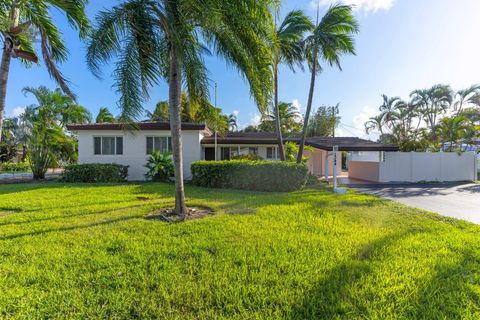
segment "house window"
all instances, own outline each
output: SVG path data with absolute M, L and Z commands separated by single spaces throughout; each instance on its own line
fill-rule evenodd
M 221 150 L 221 160 L 230 160 L 231 158 L 230 151 L 230 147 L 222 147 Z
M 156 151 L 160 152 L 162 154 L 168 151 L 169 153 L 172 149 L 171 142 L 171 137 L 146 137 L 146 153 L 149 155 Z
M 278 148 L 276 147 L 267 147 L 266 150 L 267 155 L 267 159 L 271 160 L 275 160 L 279 159 Z
M 123 137 L 94 137 L 94 155 L 123 155 Z

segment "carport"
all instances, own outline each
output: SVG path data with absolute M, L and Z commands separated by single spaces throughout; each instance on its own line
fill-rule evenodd
M 306 139 L 305 145 L 314 148 L 314 151 L 305 153 L 310 157 L 308 164 L 310 171 L 317 176 L 324 176 L 327 180 L 330 172 L 333 175 L 340 175 L 342 172 L 342 168 L 341 164 L 336 166 L 336 172 L 334 172 L 334 154 L 333 150 L 336 149 L 336 159 L 342 159 L 341 154 L 343 152 L 347 152 L 360 154 L 365 153 L 376 154 L 376 159 L 377 163 L 383 160 L 383 152 L 394 152 L 399 151 L 397 147 L 392 145 L 380 143 L 354 137 L 312 137 Z M 361 177 L 351 177 L 353 178 L 362 180 Z M 372 163 L 375 161 L 362 161 L 368 163 Z

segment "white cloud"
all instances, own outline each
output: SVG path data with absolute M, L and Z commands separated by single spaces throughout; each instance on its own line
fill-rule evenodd
M 261 120 L 261 115 L 257 113 L 253 113 L 255 114 L 250 114 L 250 123 L 248 125 L 258 126 L 260 124 Z
M 9 117 L 17 117 L 24 113 L 25 112 L 25 108 L 23 107 L 17 107 L 13 109 L 10 113 Z
M 231 113 L 235 116 L 238 117 L 238 116 L 240 112 L 237 110 L 235 110 Z
M 349 5 L 354 5 L 356 10 L 362 11 L 366 13 L 373 12 L 373 13 L 380 10 L 388 11 L 394 4 L 395 0 L 344 0 L 343 3 Z M 318 5 L 323 6 L 328 6 L 339 2 L 336 0 L 311 0 L 310 4 L 312 8 L 316 9 Z
M 298 99 L 294 99 L 292 102 L 292 106 L 297 110 L 300 115 L 302 115 L 302 106 L 299 101 Z
M 365 106 L 360 113 L 353 117 L 351 123 L 341 124 L 337 130 L 337 136 L 354 136 L 366 139 L 377 140 L 379 136 L 379 132 L 373 131 L 366 135 L 365 128 L 365 123 L 372 117 L 376 115 L 376 109 L 369 106 Z

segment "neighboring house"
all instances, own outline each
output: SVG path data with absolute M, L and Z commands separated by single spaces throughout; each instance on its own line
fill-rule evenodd
M 171 150 L 170 127 L 168 123 L 160 122 L 141 122 L 134 125 L 134 128 L 126 128 L 121 124 L 102 123 L 98 124 L 71 125 L 67 128 L 78 135 L 78 163 L 116 163 L 129 166 L 129 180 L 143 180 L 146 172 L 145 164 L 150 154 L 154 151 L 162 152 Z M 203 160 L 229 160 L 237 155 L 248 154 L 258 154 L 262 159 L 273 160 L 278 160 L 276 133 L 229 133 L 224 136 L 215 137 L 205 124 L 182 123 L 182 132 L 184 167 L 184 179 L 191 179 L 191 165 L 194 161 Z M 339 137 L 315 137 L 306 139 L 306 144 L 314 149 L 305 154 L 309 157 L 308 166 L 310 171 L 317 176 L 332 174 L 333 162 L 331 152 L 333 146 L 339 146 L 337 172 L 341 174 L 341 151 L 355 151 L 359 152 L 374 151 L 397 151 L 396 147 L 357 138 Z M 298 142 L 299 138 L 286 135 L 284 141 Z

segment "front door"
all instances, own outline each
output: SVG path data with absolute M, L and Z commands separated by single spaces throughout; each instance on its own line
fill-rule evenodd
M 215 148 L 210 147 L 206 147 L 205 150 L 205 160 L 210 161 L 214 161 L 215 159 Z

